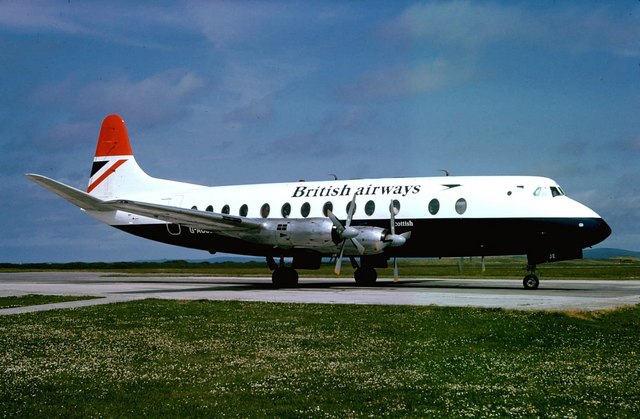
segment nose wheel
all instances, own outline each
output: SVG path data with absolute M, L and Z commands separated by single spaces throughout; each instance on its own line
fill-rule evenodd
M 531 265 L 527 267 L 527 270 L 531 272 L 525 276 L 523 280 L 523 285 L 525 289 L 530 290 L 534 290 L 538 288 L 539 286 L 539 279 L 535 273 L 536 267 L 535 265 Z

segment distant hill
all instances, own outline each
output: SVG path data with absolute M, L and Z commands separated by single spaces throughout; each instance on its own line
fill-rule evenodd
M 632 251 L 623 249 L 609 248 L 596 248 L 592 249 L 584 249 L 584 259 L 606 259 L 618 257 L 625 257 L 640 258 L 640 252 Z

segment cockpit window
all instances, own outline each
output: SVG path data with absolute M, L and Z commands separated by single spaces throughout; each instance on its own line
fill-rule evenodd
M 552 197 L 563 196 L 564 194 L 563 190 L 558 186 L 553 186 L 549 187 L 538 187 L 534 190 L 533 195 L 537 197 L 539 196 L 544 197 L 548 197 L 550 194 Z
M 564 195 L 564 193 L 561 188 L 556 186 L 555 186 L 550 187 L 550 188 L 552 196 L 555 197 Z

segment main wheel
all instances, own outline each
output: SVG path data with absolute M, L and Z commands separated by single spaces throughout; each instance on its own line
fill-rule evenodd
M 360 267 L 354 273 L 354 278 L 357 285 L 365 286 L 369 286 L 374 285 L 377 279 L 377 274 L 376 270 L 372 268 L 368 268 Z
M 278 267 L 273 271 L 272 276 L 272 283 L 276 288 L 295 287 L 298 285 L 298 281 L 299 277 L 297 271 L 290 267 Z
M 533 290 L 538 288 L 539 284 L 539 280 L 537 276 L 532 274 L 529 274 L 524 277 L 523 281 L 523 285 L 525 289 L 529 290 Z

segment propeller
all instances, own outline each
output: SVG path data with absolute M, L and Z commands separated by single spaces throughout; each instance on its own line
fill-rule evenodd
M 385 241 L 389 247 L 398 247 L 404 245 L 411 235 L 410 231 L 400 234 L 395 234 L 395 216 L 398 210 L 394 205 L 394 201 L 392 199 L 389 207 L 390 215 L 390 233 L 385 237 Z M 397 262 L 397 257 L 394 256 L 394 283 L 399 281 L 398 267 Z
M 337 217 L 329 210 L 327 211 L 327 215 L 331 220 L 336 228 L 336 232 L 342 241 L 339 255 L 336 261 L 336 265 L 334 271 L 336 275 L 340 275 L 341 266 L 345 244 L 349 239 L 358 250 L 360 254 L 364 254 L 365 249 L 356 238 L 359 234 L 359 230 L 350 226 L 355 208 L 356 195 L 354 194 L 353 198 L 349 206 L 346 222 L 344 226 Z

